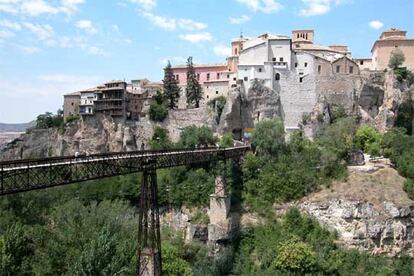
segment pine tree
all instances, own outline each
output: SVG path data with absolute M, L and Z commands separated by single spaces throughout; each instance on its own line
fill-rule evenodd
M 169 109 L 173 109 L 177 108 L 177 103 L 179 99 L 180 95 L 181 88 L 178 86 L 178 82 L 175 77 L 172 70 L 171 64 L 168 60 L 168 63 L 164 70 L 163 91 L 167 106 Z
M 193 106 L 197 109 L 199 107 L 199 103 L 202 98 L 202 89 L 196 77 L 194 68 L 192 60 L 192 57 L 189 57 L 187 61 L 187 86 L 186 90 L 187 102 L 188 106 Z

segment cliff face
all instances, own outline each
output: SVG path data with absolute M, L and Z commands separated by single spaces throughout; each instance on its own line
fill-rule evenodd
M 347 248 L 355 248 L 377 254 L 384 254 L 392 256 L 398 255 L 402 252 L 408 252 L 409 255 L 414 256 L 414 201 L 410 200 L 402 189 L 404 180 L 394 169 L 385 168 L 373 173 L 361 172 L 352 172 L 347 181 L 334 183 L 330 188 L 311 195 L 301 200 L 299 208 L 308 214 L 314 217 L 321 223 L 338 233 L 340 243 Z
M 207 109 L 200 108 L 191 110 L 178 110 L 170 111 L 168 116 L 164 122 L 160 124 L 156 124 L 152 122 L 147 118 L 143 118 L 139 121 L 119 122 L 110 117 L 98 115 L 93 117 L 85 117 L 81 120 L 76 121 L 67 125 L 62 129 L 53 128 L 51 129 L 32 129 L 4 147 L 0 152 L 0 160 L 8 160 L 24 158 L 36 158 L 56 156 L 64 156 L 73 155 L 77 152 L 83 154 L 140 150 L 144 146 L 147 150 L 149 147 L 148 143 L 152 137 L 154 128 L 158 125 L 167 129 L 173 142 L 177 142 L 179 138 L 180 128 L 192 125 L 206 125 L 213 127 L 214 121 L 213 116 L 209 114 Z

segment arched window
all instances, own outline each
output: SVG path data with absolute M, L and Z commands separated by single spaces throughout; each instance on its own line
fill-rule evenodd
M 281 74 L 277 73 L 275 75 L 275 80 L 278 81 L 280 80 L 280 75 Z

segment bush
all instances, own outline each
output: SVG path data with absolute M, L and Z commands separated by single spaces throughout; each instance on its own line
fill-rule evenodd
M 405 128 L 407 132 L 408 135 L 412 135 L 413 133 L 414 112 L 414 102 L 413 100 L 409 100 L 409 101 L 402 103 L 398 108 L 397 116 L 395 122 L 394 126 L 397 127 Z
M 365 151 L 373 156 L 377 156 L 380 155 L 381 148 L 380 147 L 382 137 L 380 133 L 374 128 L 367 126 L 361 126 L 356 132 L 354 139 L 355 146 L 360 149 Z
M 266 120 L 262 121 L 257 124 L 252 134 L 251 138 L 251 142 L 257 149 L 258 154 L 265 155 L 278 155 L 285 145 L 285 132 L 283 122 L 277 118 L 278 119 Z
M 412 179 L 407 179 L 404 184 L 404 190 L 413 201 L 414 199 L 414 180 Z
M 213 132 L 210 128 L 203 126 L 201 127 L 191 126 L 185 128 L 181 131 L 179 145 L 181 147 L 189 148 L 202 147 L 215 146 L 217 140 L 214 136 Z
M 228 132 L 223 135 L 220 141 L 219 145 L 223 147 L 233 147 L 234 143 L 234 137 L 232 133 Z
M 149 143 L 150 143 L 151 149 L 157 150 L 170 148 L 172 145 L 168 135 L 168 130 L 165 129 L 157 126 L 158 127 L 155 127 L 154 133 Z
M 67 117 L 66 122 L 68 124 L 72 122 L 76 121 L 80 119 L 80 115 L 76 115 L 72 114 Z
M 168 114 L 168 110 L 164 97 L 160 91 L 157 91 L 156 95 L 154 95 L 150 105 L 149 113 L 150 119 L 154 121 L 161 122 L 166 118 Z
M 403 53 L 400 49 L 396 49 L 394 50 L 393 50 L 390 57 L 388 66 L 392 69 L 396 69 L 404 63 L 405 59 L 405 57 Z
M 47 112 L 43 114 L 37 116 L 36 123 L 36 128 L 44 129 L 56 127 L 62 127 L 64 124 L 64 120 L 62 115 L 61 114 L 53 115 L 53 113 L 49 112 Z

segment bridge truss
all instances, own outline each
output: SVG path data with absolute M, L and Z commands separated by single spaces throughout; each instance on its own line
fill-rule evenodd
M 161 275 L 162 269 L 160 227 L 156 170 L 162 168 L 167 168 L 186 165 L 197 165 L 224 160 L 241 158 L 249 148 L 245 147 L 233 147 L 231 148 L 213 148 L 181 149 L 150 151 L 141 151 L 114 153 L 98 154 L 88 156 L 72 157 L 57 157 L 27 160 L 17 160 L 0 162 L 0 196 L 47 188 L 113 176 L 142 172 L 142 182 L 141 180 L 138 221 L 137 275 Z

